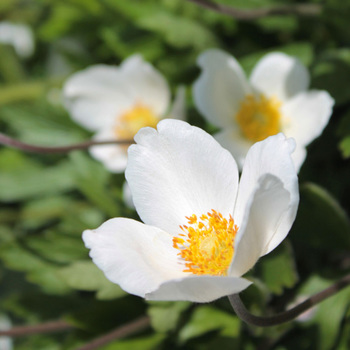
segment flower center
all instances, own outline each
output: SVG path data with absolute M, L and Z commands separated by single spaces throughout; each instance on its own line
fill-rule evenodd
M 147 127 L 147 126 L 155 128 L 160 119 L 155 116 L 152 109 L 141 104 L 136 104 L 134 107 L 122 114 L 120 118 L 118 118 L 117 124 L 114 130 L 116 137 L 120 139 L 132 139 L 139 130 L 143 127 Z
M 219 213 L 212 209 L 212 211 L 200 216 L 199 221 L 196 215 L 186 217 L 189 225 L 179 226 L 183 232 L 179 237 L 173 237 L 173 247 L 181 251 L 177 254 L 186 262 L 184 272 L 190 272 L 194 274 L 205 275 L 217 275 L 222 276 L 226 275 L 234 254 L 234 241 L 238 228 L 235 224 L 231 214 L 228 220 Z
M 280 130 L 280 121 L 281 115 L 279 110 L 281 103 L 275 98 L 268 98 L 263 95 L 257 96 L 247 95 L 242 103 L 238 112 L 235 117 L 236 121 L 237 121 L 244 136 L 251 141 L 256 142 L 260 141 L 272 135 L 277 134 Z

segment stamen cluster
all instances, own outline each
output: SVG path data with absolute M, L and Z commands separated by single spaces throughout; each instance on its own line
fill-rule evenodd
M 173 247 L 180 250 L 178 254 L 182 259 L 186 261 L 185 266 L 187 268 L 182 271 L 202 275 L 217 275 L 222 276 L 226 275 L 234 254 L 234 241 L 238 228 L 234 223 L 232 216 L 230 214 L 229 219 L 224 218 L 222 214 L 212 209 L 212 211 L 200 216 L 199 221 L 195 214 L 186 218 L 188 221 L 188 225 L 179 226 L 183 232 L 177 237 L 173 238 Z
M 263 95 L 257 96 L 247 95 L 245 99 L 242 101 L 240 109 L 236 115 L 235 118 L 239 125 L 244 136 L 251 141 L 256 142 L 261 141 L 270 136 L 280 132 L 280 121 L 281 117 L 279 109 L 282 104 L 275 98 L 268 98 Z

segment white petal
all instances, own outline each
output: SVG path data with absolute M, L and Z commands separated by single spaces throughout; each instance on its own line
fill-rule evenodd
M 152 65 L 144 61 L 140 55 L 133 55 L 122 63 L 120 70 L 124 78 L 125 84 L 124 88 L 126 89 L 127 93 L 131 95 L 135 101 L 144 104 L 152 109 L 156 116 L 162 116 L 168 108 L 170 99 L 170 91 L 167 82 L 160 72 L 155 69 Z
M 130 188 L 127 182 L 125 181 L 123 185 L 123 199 L 127 207 L 131 209 L 135 210 L 135 206 L 133 202 L 132 195 Z
M 168 234 L 154 227 L 148 226 L 136 221 L 124 218 L 116 218 L 107 221 L 95 230 L 86 230 L 83 234 L 83 239 L 87 248 L 91 249 L 90 255 L 94 262 L 105 274 L 108 279 L 117 284 L 128 293 L 143 297 L 147 294 L 157 289 L 160 284 L 169 279 L 180 278 L 186 275 L 181 269 L 181 265 L 177 261 L 177 250 L 172 247 L 172 237 Z
M 290 193 L 283 187 L 283 183 L 275 175 L 267 174 L 260 178 L 253 194 L 247 204 L 245 215 L 239 229 L 235 242 L 235 249 L 234 258 L 230 268 L 229 276 L 241 276 L 252 268 L 260 257 L 269 252 L 271 247 L 280 243 L 288 233 L 291 226 L 294 220 L 295 213 L 291 211 L 290 204 Z
M 158 131 L 151 128 L 142 128 L 135 137 L 137 144 L 129 147 L 128 164 L 126 171 L 126 177 L 131 189 L 136 210 L 145 223 L 156 226 L 172 234 L 179 234 L 179 226 L 188 223 L 184 216 L 200 215 L 214 209 L 226 216 L 232 213 L 237 190 L 238 174 L 236 163 L 228 151 L 223 149 L 211 136 L 199 128 L 191 126 L 183 121 L 169 119 L 161 121 L 158 125 Z
M 77 99 L 72 102 L 68 102 L 66 99 L 65 106 L 69 111 L 73 120 L 82 126 L 91 131 L 97 131 L 101 129 L 113 125 L 117 116 L 120 115 L 120 106 L 111 100 L 102 99 L 96 99 L 80 98 L 82 99 Z
M 230 151 L 237 163 L 240 170 L 243 168 L 244 161 L 248 151 L 252 145 L 250 141 L 243 137 L 239 131 L 234 128 L 230 128 L 222 131 L 214 135 L 214 137 L 226 150 Z
M 325 91 L 319 91 L 313 90 L 299 94 L 282 106 L 282 112 L 284 119 L 283 131 L 287 137 L 294 137 L 298 146 L 304 146 L 308 144 L 321 134 L 328 122 L 332 113 L 332 108 L 334 104 L 333 98 Z
M 289 200 L 287 213 L 283 215 L 279 223 L 278 231 L 268 243 L 266 247 L 264 247 L 263 254 L 266 254 L 275 248 L 285 237 L 288 233 L 294 221 L 296 214 L 299 201 L 298 180 L 294 164 L 291 155 L 295 147 L 295 143 L 293 139 L 286 139 L 283 134 L 277 134 L 253 145 L 249 151 L 246 157 L 239 186 L 237 201 L 234 213 L 234 218 L 239 228 L 244 222 L 244 218 L 249 207 L 251 199 L 254 195 L 259 182 L 264 175 L 270 174 L 278 178 L 283 185 L 283 187 L 289 194 Z M 276 222 L 278 214 L 272 210 L 265 213 L 272 222 Z M 264 205 L 262 204 L 261 210 L 264 210 Z M 240 239 L 237 234 L 237 242 Z
M 34 36 L 31 28 L 23 24 L 17 24 L 5 21 L 0 23 L 0 43 L 8 44 L 13 46 L 15 50 L 18 55 L 24 58 L 30 57 L 34 51 Z
M 89 148 L 90 154 L 96 159 L 103 163 L 106 168 L 110 171 L 114 173 L 119 173 L 124 172 L 127 164 L 127 151 L 128 145 L 110 144 L 112 145 L 103 145 L 93 146 Z M 114 133 L 112 128 L 108 128 L 102 130 L 94 136 L 94 140 L 101 141 L 116 140 L 116 137 Z
M 198 65 L 202 68 L 202 72 L 200 76 L 194 84 L 193 89 L 194 102 L 199 111 L 214 125 L 221 127 L 231 126 L 235 115 L 239 110 L 241 101 L 243 100 L 245 95 L 251 92 L 244 73 L 238 62 L 233 57 L 218 49 L 212 49 L 206 51 L 199 56 L 198 61 Z
M 304 91 L 308 88 L 310 79 L 309 74 L 305 66 L 297 59 L 282 53 L 270 53 L 263 57 L 257 64 L 253 70 L 250 79 L 251 84 L 259 91 L 269 97 L 274 96 L 284 102 L 298 93 Z
M 305 147 L 297 143 L 295 151 L 293 152 L 292 157 L 297 173 L 299 173 L 299 171 L 302 165 L 303 164 L 307 154 L 306 149 Z
M 179 86 L 176 92 L 175 98 L 172 105 L 170 110 L 167 114 L 167 118 L 171 118 L 176 119 L 185 120 L 186 116 L 186 90 L 185 86 Z
M 10 350 L 14 349 L 13 342 L 12 338 L 7 336 L 0 336 L 0 349 L 3 350 Z M 4 314 L 0 314 L 0 331 L 6 331 L 12 328 L 12 324 L 9 318 Z
M 82 97 L 91 97 L 89 98 L 104 97 L 109 96 L 112 100 L 116 91 L 123 94 L 122 89 L 123 78 L 118 67 L 114 66 L 102 65 L 94 65 L 87 68 L 72 75 L 64 84 L 63 91 L 65 98 L 72 99 Z
M 150 293 L 146 294 L 146 299 L 151 300 L 166 300 L 170 301 L 181 300 L 185 300 L 195 302 L 210 302 L 219 298 L 240 292 L 248 287 L 252 283 L 244 278 L 231 277 L 209 276 L 190 276 L 188 277 L 168 281 L 160 285 L 158 289 Z
M 105 65 L 95 65 L 72 75 L 66 82 L 63 88 L 63 97 L 65 106 L 72 116 L 73 120 L 89 130 L 96 131 L 107 126 L 112 124 L 119 115 L 133 106 L 135 102 L 132 97 L 127 94 L 125 90 L 125 82 L 117 67 L 112 67 Z

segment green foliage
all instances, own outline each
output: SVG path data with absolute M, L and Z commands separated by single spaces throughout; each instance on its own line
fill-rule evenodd
M 187 89 L 187 120 L 211 132 L 215 131 L 195 110 L 191 93 L 192 84 L 199 75 L 196 59 L 203 50 L 215 47 L 226 50 L 237 58 L 248 76 L 259 59 L 268 52 L 279 51 L 295 56 L 310 69 L 311 88 L 328 90 L 336 102 L 332 118 L 324 133 L 308 147 L 308 155 L 300 173 L 300 204 L 296 221 L 286 241 L 259 262 L 246 276 L 255 283 L 242 293 L 249 309 L 256 314 L 280 311 L 296 301 L 318 292 L 349 272 L 350 228 L 348 215 L 350 210 L 350 168 L 348 162 L 350 154 L 350 56 L 348 30 L 350 7 L 345 1 L 220 0 L 214 2 L 245 9 L 256 9 L 270 6 L 314 3 L 325 7 L 318 17 L 270 16 L 251 21 L 241 21 L 201 7 L 189 1 L 167 0 L 0 0 L 0 20 L 29 24 L 35 36 L 35 54 L 28 58 L 19 57 L 11 45 L 0 43 L 0 131 L 27 143 L 50 146 L 68 145 L 89 139 L 92 135 L 74 122 L 65 109 L 61 93 L 62 85 L 72 73 L 98 63 L 116 65 L 132 54 L 139 53 L 165 75 L 173 93 L 181 83 Z M 243 324 L 235 315 L 227 300 L 223 299 L 207 305 L 197 305 L 187 302 L 144 302 L 141 298 L 127 295 L 118 285 L 111 283 L 92 262 L 81 238 L 83 230 L 96 228 L 108 218 L 119 216 L 136 217 L 136 213 L 126 207 L 122 197 L 124 174 L 111 174 L 86 151 L 57 154 L 31 154 L 1 146 L 0 151 L 0 310 L 10 318 L 14 325 L 32 325 L 58 319 L 67 320 L 76 329 L 55 334 L 37 334 L 15 339 L 15 350 L 38 349 L 42 350 L 75 349 L 91 340 L 146 314 L 150 316 L 150 328 L 103 346 L 101 350 L 156 349 L 181 349 L 198 350 L 225 349 L 250 350 L 264 348 L 274 350 L 347 350 L 350 346 L 349 287 L 319 305 L 302 319 L 271 329 L 261 329 Z
M 85 291 L 95 291 L 98 293 L 96 295 L 97 299 L 105 300 L 117 298 L 124 295 L 126 293 L 122 291 L 119 286 L 116 285 L 107 280 L 103 273 L 93 264 L 91 260 L 87 261 L 76 261 L 69 266 L 62 268 L 59 272 L 60 277 L 62 278 L 67 285 L 74 289 Z
M 292 288 L 298 282 L 298 277 L 295 265 L 295 259 L 290 245 L 287 241 L 279 246 L 270 254 L 263 258 L 260 262 L 258 266 L 261 272 L 261 279 L 262 281 L 272 293 L 279 295 L 283 293 L 285 288 Z
M 36 161 L 25 156 L 21 153 L 17 151 L 6 149 L 0 150 L 0 186 L 1 188 L 0 199 L 5 202 L 13 202 L 37 197 L 57 194 L 69 191 L 74 187 L 73 172 L 72 166 L 67 160 L 63 160 L 55 165 L 50 167 L 45 166 Z
M 178 325 L 182 312 L 189 308 L 190 304 L 189 302 L 165 302 L 161 303 L 151 303 L 148 309 L 148 313 L 151 318 L 152 327 L 159 332 L 163 333 L 175 330 Z
M 345 325 L 343 324 L 344 316 L 344 311 L 348 310 L 350 305 L 350 289 L 345 289 L 329 299 L 309 311 L 310 314 L 304 317 L 310 317 L 310 320 L 306 320 L 305 327 L 309 327 L 316 326 L 318 330 L 317 345 L 317 349 L 324 350 L 333 348 L 337 345 L 339 335 Z M 330 285 L 331 281 L 320 278 L 315 276 L 306 282 L 300 290 L 300 294 L 309 295 L 318 291 L 324 289 Z
M 230 344 L 231 346 L 238 345 L 237 339 L 240 333 L 240 323 L 237 317 L 231 314 L 219 310 L 208 306 L 200 306 L 196 308 L 187 324 L 179 331 L 179 340 L 181 344 L 183 344 L 198 337 L 202 336 L 210 332 L 216 332 L 218 333 L 221 344 Z M 209 343 L 209 348 L 219 345 L 214 340 Z

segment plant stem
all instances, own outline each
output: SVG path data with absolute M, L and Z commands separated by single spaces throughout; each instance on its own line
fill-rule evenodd
M 262 327 L 266 327 L 278 325 L 287 322 L 291 321 L 304 312 L 313 307 L 327 298 L 333 296 L 345 287 L 349 286 L 350 282 L 350 274 L 349 274 L 338 281 L 331 286 L 320 292 L 312 296 L 303 302 L 299 304 L 291 309 L 284 312 L 279 313 L 275 315 L 267 316 L 257 316 L 252 314 L 248 311 L 240 298 L 239 294 L 234 294 L 228 297 L 231 304 L 238 317 L 239 317 L 245 322 L 249 324 Z
M 64 321 L 58 320 L 60 321 L 53 321 L 37 325 L 29 326 L 21 326 L 2 331 L 0 331 L 0 336 L 4 336 L 15 337 L 41 333 L 39 334 L 45 333 L 56 332 L 65 330 L 69 330 L 74 328 L 73 326 Z
M 98 349 L 102 346 L 107 344 L 114 340 L 123 338 L 129 335 L 133 334 L 149 327 L 150 323 L 150 318 L 147 316 L 143 316 L 129 323 L 119 327 L 112 331 L 100 337 L 93 340 L 93 341 L 82 346 L 75 350 L 91 350 Z
M 117 140 L 95 141 L 87 141 L 71 145 L 65 146 L 50 147 L 40 146 L 24 143 L 20 141 L 10 137 L 0 132 L 0 144 L 1 144 L 28 152 L 37 153 L 45 153 L 49 154 L 54 153 L 67 153 L 75 150 L 79 150 L 86 149 L 92 146 L 114 144 L 122 144 L 129 145 L 133 143 L 133 140 Z

